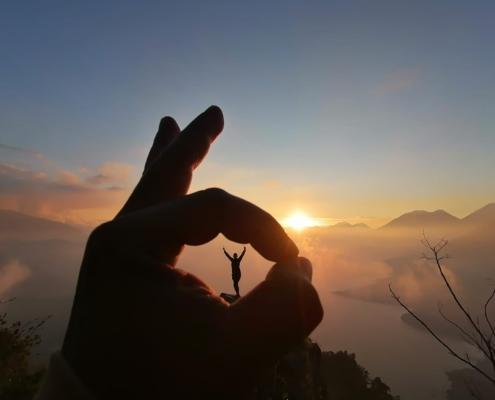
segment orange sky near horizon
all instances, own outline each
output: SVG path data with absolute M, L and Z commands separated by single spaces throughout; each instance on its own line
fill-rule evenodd
M 495 189 L 486 188 L 484 194 L 478 191 L 457 193 L 451 191 L 426 193 L 422 196 L 412 196 L 407 193 L 372 191 L 355 186 L 332 184 L 309 185 L 304 182 L 292 182 L 266 174 L 257 168 L 245 169 L 231 165 L 223 165 L 207 158 L 196 171 L 190 192 L 210 187 L 220 187 L 265 209 L 282 222 L 297 212 L 301 212 L 311 218 L 313 225 L 333 225 L 340 222 L 363 223 L 373 228 L 377 228 L 404 213 L 420 209 L 431 211 L 442 209 L 461 218 L 495 200 Z M 0 148 L 0 153 L 7 163 L 0 163 L 0 177 L 6 181 L 4 190 L 0 192 L 0 208 L 13 210 L 68 223 L 92 227 L 112 218 L 124 203 L 139 176 L 139 169 L 131 164 L 119 162 L 107 162 L 92 168 L 84 166 L 69 171 L 39 153 Z

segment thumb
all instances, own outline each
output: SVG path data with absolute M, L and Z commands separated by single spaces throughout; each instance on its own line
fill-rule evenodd
M 226 330 L 227 346 L 232 348 L 224 353 L 234 355 L 236 362 L 248 371 L 256 371 L 274 364 L 291 349 L 307 337 L 323 319 L 323 309 L 317 293 L 311 282 L 311 264 L 308 260 L 300 257 L 275 264 L 268 274 L 267 278 L 249 293 L 230 306 L 225 326 Z

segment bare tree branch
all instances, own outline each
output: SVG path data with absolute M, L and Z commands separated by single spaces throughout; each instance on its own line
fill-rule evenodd
M 491 321 L 488 315 L 488 307 L 492 299 L 494 298 L 495 294 L 495 287 L 487 300 L 484 306 L 484 311 L 485 319 L 491 331 L 491 334 L 489 340 L 490 344 L 495 334 L 495 330 L 494 326 Z
M 440 306 L 438 308 L 439 313 L 443 318 L 445 320 L 458 329 L 461 333 L 461 337 L 469 344 L 477 348 L 488 358 L 490 358 L 490 356 L 486 349 L 483 347 L 482 342 L 476 340 L 476 338 L 466 331 L 458 324 L 454 321 L 448 318 L 443 312 Z
M 465 316 L 468 321 L 475 330 L 486 347 L 489 353 L 489 357 L 488 357 L 495 369 L 495 361 L 494 350 L 487 338 L 480 329 L 479 322 L 475 322 L 456 294 L 444 272 L 441 262 L 445 257 L 441 257 L 440 253 L 448 243 L 448 240 L 442 239 L 434 245 L 429 240 L 423 231 L 423 243 L 433 254 L 433 259 L 441 276 L 443 281 L 452 297 L 459 308 Z
M 407 312 L 429 332 L 450 354 L 476 371 L 481 375 L 487 379 L 493 384 L 495 384 L 495 379 L 486 373 L 476 365 L 469 360 L 461 356 L 455 351 L 433 331 L 428 324 L 427 324 L 406 305 L 403 303 L 393 290 L 389 283 L 389 290 L 392 296 Z

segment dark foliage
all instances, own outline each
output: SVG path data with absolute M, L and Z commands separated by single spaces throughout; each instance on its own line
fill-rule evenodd
M 275 370 L 265 376 L 263 383 L 258 387 L 256 399 L 263 400 L 399 400 L 399 396 L 393 396 L 390 392 L 390 388 L 378 377 L 371 379 L 368 371 L 356 362 L 355 355 L 345 351 L 333 352 L 322 352 L 317 344 L 309 340 L 285 357 L 277 366 Z
M 33 347 L 40 343 L 41 339 L 38 333 L 39 328 L 46 322 L 47 318 L 25 322 L 16 321 L 11 323 L 8 322 L 7 314 L 0 314 L 0 398 L 12 400 L 27 400 L 32 398 L 38 389 L 44 371 L 43 369 L 31 370 L 30 363 Z

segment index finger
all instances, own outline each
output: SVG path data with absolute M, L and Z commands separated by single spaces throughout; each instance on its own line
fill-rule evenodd
M 216 106 L 211 106 L 194 120 L 179 134 L 175 135 L 174 139 L 148 169 L 141 179 L 123 208 L 121 214 L 130 212 L 181 196 L 187 193 L 192 179 L 193 170 L 197 167 L 206 155 L 211 144 L 223 129 L 223 115 L 221 109 Z
M 229 239 L 239 243 L 249 243 L 265 258 L 272 261 L 280 261 L 297 256 L 298 250 L 296 246 L 273 216 L 251 203 L 228 193 L 220 189 L 213 188 L 197 192 L 170 202 L 146 209 L 140 210 L 112 222 L 115 230 L 114 234 L 125 240 L 131 233 L 134 240 L 143 242 L 158 249 L 164 249 L 168 246 L 175 251 L 178 245 L 199 245 L 209 242 L 221 233 Z

